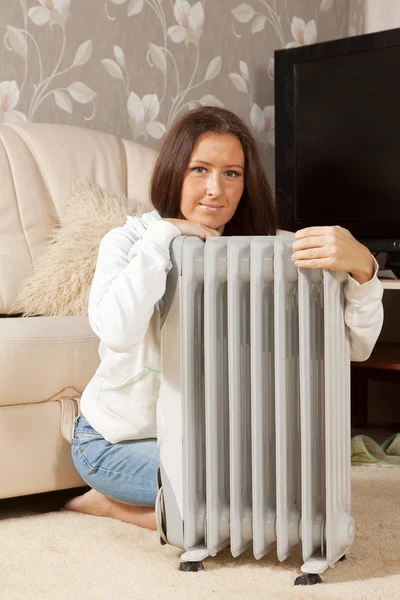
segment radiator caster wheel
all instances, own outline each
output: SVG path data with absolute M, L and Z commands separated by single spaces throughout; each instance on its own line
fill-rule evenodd
M 338 560 L 341 562 L 345 560 L 346 560 L 346 555 L 344 555 Z
M 202 561 L 181 561 L 179 568 L 180 571 L 189 572 L 197 572 L 204 569 Z
M 295 585 L 313 585 L 317 584 L 322 583 L 322 580 L 319 574 L 311 574 L 307 573 L 300 576 L 296 578 L 295 583 Z

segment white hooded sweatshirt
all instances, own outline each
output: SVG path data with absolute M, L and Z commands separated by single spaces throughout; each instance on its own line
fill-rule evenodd
M 99 352 L 101 362 L 96 372 L 82 394 L 81 411 L 93 428 L 111 443 L 134 439 L 156 438 L 156 406 L 160 384 L 160 320 L 159 303 L 165 292 L 167 275 L 171 267 L 169 247 L 173 239 L 181 235 L 179 229 L 171 223 L 161 220 L 156 210 L 139 217 L 128 217 L 125 225 L 109 231 L 103 238 L 100 244 L 96 268 L 89 299 L 89 321 L 92 329 L 100 339 Z M 345 320 L 349 331 L 352 361 L 362 361 L 368 358 L 380 333 L 383 321 L 382 295 L 383 289 L 376 270 L 374 277 L 368 282 L 361 285 L 349 275 L 345 288 Z

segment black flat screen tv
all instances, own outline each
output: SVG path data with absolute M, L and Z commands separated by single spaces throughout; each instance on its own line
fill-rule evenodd
M 321 225 L 339 225 L 350 230 L 353 235 L 373 251 L 400 251 L 400 28 L 295 48 L 275 51 L 275 119 L 276 135 L 275 180 L 276 200 L 281 228 L 293 231 L 306 227 Z

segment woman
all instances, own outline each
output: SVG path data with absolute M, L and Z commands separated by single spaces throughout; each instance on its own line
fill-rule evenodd
M 222 108 L 206 107 L 188 112 L 171 128 L 161 148 L 152 177 L 150 197 L 156 210 L 139 217 L 128 217 L 126 224 L 107 233 L 100 244 L 97 264 L 89 298 L 89 318 L 92 329 L 100 339 L 100 366 L 84 391 L 81 401 L 82 416 L 77 418 L 72 439 L 72 456 L 79 473 L 92 489 L 67 503 L 66 508 L 86 513 L 111 517 L 150 529 L 156 529 L 154 508 L 157 491 L 156 478 L 159 460 L 155 429 L 155 411 L 159 388 L 160 348 L 160 301 L 164 293 L 170 264 L 169 245 L 179 235 L 196 235 L 205 240 L 210 236 L 229 235 L 276 235 L 277 225 L 271 190 L 262 168 L 256 142 L 245 124 L 234 114 Z M 352 360 L 366 360 L 374 346 L 382 325 L 382 287 L 376 276 L 377 265 L 367 248 L 355 240 L 348 231 L 339 227 L 313 227 L 296 232 L 293 247 L 293 260 L 298 267 L 325 268 L 347 272 L 345 319 L 350 333 Z

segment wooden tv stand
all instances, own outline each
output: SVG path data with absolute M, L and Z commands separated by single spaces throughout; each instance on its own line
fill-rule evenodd
M 400 289 L 400 279 L 381 279 L 380 281 L 382 282 L 384 289 L 391 289 L 393 290 Z

